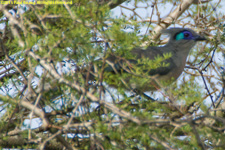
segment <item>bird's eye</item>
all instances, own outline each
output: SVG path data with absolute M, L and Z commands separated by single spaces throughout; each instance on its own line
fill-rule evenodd
M 191 35 L 188 33 L 184 33 L 184 37 L 189 37 Z
M 192 37 L 192 33 L 188 31 L 185 31 L 181 32 L 175 35 L 175 39 L 178 40 L 183 40 L 184 39 L 185 40 L 193 38 Z

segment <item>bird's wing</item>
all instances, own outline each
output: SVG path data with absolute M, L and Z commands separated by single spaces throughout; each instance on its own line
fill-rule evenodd
M 163 58 L 163 61 L 156 65 L 160 67 L 158 67 L 154 69 L 152 69 L 148 71 L 149 75 L 157 75 L 157 74 L 161 75 L 165 75 L 169 73 L 173 68 L 176 68 L 176 65 L 174 61 L 173 60 L 173 54 L 170 54 L 172 56 L 166 59 L 165 58 L 164 54 L 169 54 L 169 53 L 167 49 L 166 51 L 166 47 L 148 47 L 146 50 L 136 49 L 133 50 L 132 53 L 137 55 L 138 60 L 139 59 L 144 58 L 149 58 L 149 60 L 156 60 L 158 56 L 159 57 Z
M 105 68 L 105 71 L 110 72 L 116 72 L 116 71 L 120 73 L 122 69 L 124 73 L 125 72 L 129 72 L 129 70 L 133 67 L 132 64 L 136 64 L 139 62 L 136 60 L 141 59 L 147 58 L 150 60 L 154 60 L 157 58 L 155 57 L 160 57 L 164 58 L 163 54 L 162 47 L 149 47 L 145 50 L 144 50 L 140 48 L 136 48 L 132 50 L 131 49 L 131 54 L 136 58 L 127 60 L 122 57 L 114 56 L 116 55 L 110 55 L 107 59 L 107 64 L 108 62 L 109 66 Z M 173 57 L 171 57 L 167 59 L 162 61 L 161 64 L 165 63 L 164 64 L 164 66 L 163 66 L 159 64 L 160 67 L 153 69 L 148 70 L 144 70 L 144 72 L 147 71 L 149 75 L 157 75 L 157 74 L 161 75 L 165 75 L 167 74 L 176 66 L 172 58 Z M 138 66 L 141 66 L 141 62 L 140 65 Z

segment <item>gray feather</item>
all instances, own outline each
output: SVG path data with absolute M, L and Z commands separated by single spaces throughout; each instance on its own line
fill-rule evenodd
M 197 33 L 190 29 L 186 28 L 170 28 L 172 29 L 167 29 L 162 31 L 162 33 L 165 33 L 170 35 L 170 37 L 169 41 L 165 46 L 159 47 L 148 47 L 147 49 L 135 48 L 130 52 L 134 57 L 134 59 L 130 59 L 126 60 L 122 56 L 118 57 L 112 54 L 106 60 L 109 65 L 105 68 L 104 72 L 121 73 L 127 73 L 131 71 L 133 66 L 137 65 L 138 60 L 141 60 L 147 58 L 150 60 L 154 60 L 158 57 L 160 57 L 164 58 L 164 55 L 169 53 L 172 55 L 170 58 L 166 59 L 161 63 L 166 64 L 168 64 L 166 66 L 162 66 L 154 69 L 146 70 L 142 70 L 149 75 L 152 76 L 158 75 L 156 79 L 163 82 L 163 81 L 167 81 L 171 80 L 171 82 L 177 79 L 180 75 L 184 69 L 187 57 L 189 53 L 189 52 L 192 48 L 197 42 L 198 41 L 206 40 L 205 38 L 197 34 Z M 161 87 L 155 87 L 157 83 L 153 81 L 154 80 L 148 82 L 147 81 L 145 85 L 139 83 L 139 81 L 135 82 L 134 81 L 133 79 L 129 78 L 128 79 L 124 79 L 128 84 L 131 88 L 136 89 L 143 91 L 155 90 L 156 89 Z M 178 34 L 182 32 L 186 32 L 191 34 L 191 37 L 186 39 L 176 40 L 177 33 Z M 154 84 L 154 86 L 151 85 Z

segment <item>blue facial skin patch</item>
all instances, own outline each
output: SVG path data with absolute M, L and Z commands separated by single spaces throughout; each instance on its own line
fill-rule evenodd
M 182 32 L 176 35 L 176 40 L 179 40 L 184 39 L 184 33 Z
M 181 39 L 190 40 L 195 40 L 195 38 L 192 34 L 192 33 L 188 31 L 184 31 L 176 35 L 175 39 L 178 40 L 183 40 Z

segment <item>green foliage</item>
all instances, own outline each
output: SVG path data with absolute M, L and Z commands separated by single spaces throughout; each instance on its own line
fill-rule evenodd
M 185 74 L 183 78 L 169 86 L 172 81 L 165 82 L 159 90 L 153 92 L 159 94 L 145 93 L 155 96 L 154 100 L 126 84 L 137 82 L 141 88 L 145 89 L 145 86 L 153 85 L 154 77 L 153 72 L 160 67 L 166 67 L 170 64 L 164 62 L 171 58 L 172 54 L 168 53 L 151 60 L 147 58 L 138 59 L 129 52 L 135 47 L 139 47 L 150 38 L 146 35 L 138 36 L 140 29 L 149 25 L 149 22 L 138 23 L 137 19 L 124 17 L 118 18 L 113 18 L 108 4 L 101 5 L 100 1 L 80 0 L 73 0 L 73 5 L 69 6 L 70 10 L 65 5 L 45 5 L 40 8 L 32 8 L 20 15 L 24 28 L 20 29 L 18 33 L 20 37 L 13 36 L 11 32 L 7 33 L 8 38 L 3 45 L 8 50 L 10 56 L 17 54 L 12 60 L 17 62 L 23 57 L 23 62 L 18 64 L 19 70 L 13 68 L 16 73 L 2 78 L 1 83 L 2 91 L 0 103 L 3 112 L 0 123 L 0 145 L 2 140 L 6 141 L 12 136 L 5 131 L 13 131 L 18 128 L 22 130 L 14 135 L 21 137 L 25 142 L 24 147 L 37 149 L 47 139 L 45 149 L 53 145 L 59 149 L 70 144 L 78 149 L 164 149 L 169 147 L 180 149 L 201 149 L 197 136 L 209 147 L 218 144 L 223 144 L 225 139 L 222 133 L 224 124 L 223 114 L 221 110 L 222 117 L 217 117 L 218 113 L 209 112 L 210 106 L 206 102 L 207 93 L 202 85 L 196 82 L 200 77 Z M 204 47 L 204 49 L 200 47 L 192 51 L 191 56 L 197 56 L 189 60 L 189 65 L 202 63 L 203 67 L 207 65 L 210 61 L 202 61 L 211 52 L 219 45 L 218 40 L 225 41 L 225 33 L 210 41 L 215 47 L 210 48 Z M 107 57 L 112 55 L 124 61 L 128 60 L 138 62 L 135 64 L 123 63 L 127 70 L 121 69 L 117 73 L 103 71 L 110 65 L 105 62 Z M 43 121 L 36 129 L 29 130 L 29 124 L 25 124 L 25 120 L 30 119 L 30 115 Z M 86 80 L 88 70 L 95 73 L 94 81 Z M 196 14 L 200 11 L 199 7 L 195 6 L 190 8 L 191 14 Z M 8 58 L 3 67 L 7 68 L 14 65 Z M 204 118 L 212 119 L 213 124 L 206 124 Z M 193 112 L 190 108 L 195 102 L 198 106 L 192 106 L 199 110 Z M 18 43 L 23 40 L 25 45 L 22 49 Z M 42 127 L 44 120 L 49 123 L 47 127 Z M 33 52 L 38 58 L 31 57 L 29 52 Z M 205 7 L 201 7 L 206 12 L 211 9 Z M 207 84 L 211 82 L 210 75 L 207 79 Z M 176 0 L 170 0 L 169 3 L 179 2 Z M 31 105 L 21 105 L 25 101 Z M 209 21 L 216 18 L 208 16 Z M 210 92 L 217 84 L 209 88 Z M 6 28 L 11 28 L 6 21 Z M 32 139 L 37 142 L 32 145 Z M 152 41 L 151 45 L 158 45 Z M 150 2 L 145 0 L 139 0 L 143 2 Z M 31 25 L 36 26 L 31 29 Z M 136 0 L 135 4 L 140 2 Z M 150 27 L 154 27 L 151 23 Z M 215 107 L 213 111 L 217 111 Z

